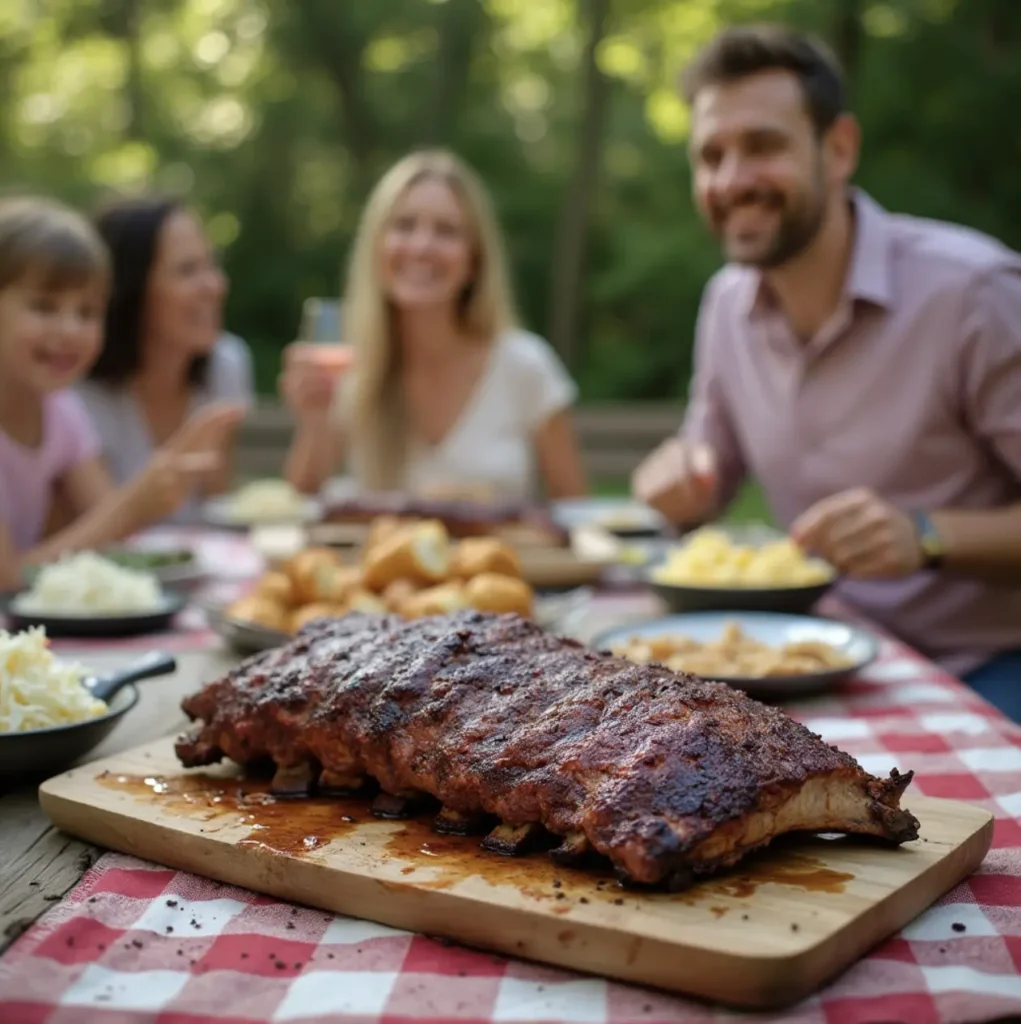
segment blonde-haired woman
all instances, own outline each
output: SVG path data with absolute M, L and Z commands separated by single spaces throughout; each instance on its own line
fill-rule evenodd
M 347 454 L 350 469 L 364 491 L 397 490 L 413 493 L 480 493 L 506 500 L 532 500 L 539 479 L 551 499 L 584 494 L 587 487 L 569 416 L 577 389 L 548 343 L 517 325 L 500 234 L 487 192 L 471 169 L 448 152 L 429 151 L 409 154 L 384 175 L 367 202 L 353 248 L 343 309 L 345 338 L 354 346 L 353 368 L 338 388 L 294 346 L 286 352 L 280 391 L 296 418 L 297 430 L 285 470 L 289 481 L 304 491 L 316 491 Z

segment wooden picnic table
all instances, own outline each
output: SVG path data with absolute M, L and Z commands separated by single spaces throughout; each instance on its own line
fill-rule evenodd
M 55 902 L 63 898 L 101 854 L 101 850 L 56 831 L 39 805 L 34 784 L 22 785 L 0 795 L 0 953 Z M 186 722 L 178 704 L 184 695 L 235 663 L 237 657 L 217 644 L 208 648 L 177 653 L 178 669 L 173 676 L 142 682 L 143 696 L 136 708 L 88 758 L 98 759 L 177 731 Z M 90 649 L 80 652 L 68 644 L 60 653 L 79 657 L 99 672 L 111 671 L 136 657 L 136 652 L 101 653 Z
M 339 917 L 326 927 L 321 913 L 236 894 L 229 899 L 215 883 L 95 848 L 55 831 L 40 808 L 32 786 L 0 794 L 0 953 L 0 1019 L 48 1020 L 79 1020 L 85 1006 L 119 1021 L 153 1020 L 154 1007 L 183 1020 L 266 1022 L 272 1019 L 342 1021 L 348 1005 L 376 1008 L 355 1015 L 363 1019 L 445 1019 L 467 1005 L 472 1020 L 534 1020 L 562 1016 L 602 1024 L 624 1024 L 638 995 L 642 1021 L 726 1021 L 747 1019 L 685 1000 L 460 949 L 440 947 L 424 938 Z M 808 1001 L 790 1009 L 785 1018 L 799 1021 L 913 1019 L 947 1023 L 999 1019 L 1021 1011 L 1021 731 L 940 669 L 898 642 L 883 638 L 880 660 L 844 688 L 790 708 L 793 715 L 858 758 L 866 769 L 880 775 L 894 765 L 917 770 L 912 789 L 926 795 L 973 800 L 997 816 L 993 849 L 978 873 Z M 206 967 L 171 957 L 154 970 L 149 947 L 135 958 L 131 942 L 85 950 L 100 925 L 122 940 L 149 934 L 132 931 L 164 896 L 184 893 L 193 907 L 230 905 L 231 936 L 253 944 L 269 942 L 281 920 L 297 930 L 308 952 L 308 965 L 293 974 L 252 973 L 259 995 L 246 1014 L 237 1009 L 238 975 L 212 958 Z M 114 645 L 59 643 L 57 651 L 107 671 L 156 646 L 176 654 L 177 674 L 141 683 L 141 701 L 90 759 L 99 758 L 181 730 L 180 698 L 238 660 L 191 610 L 181 618 L 172 634 Z M 616 621 L 655 614 L 660 605 L 646 593 L 598 594 L 582 632 L 590 635 Z M 326 941 L 355 953 L 373 946 L 392 991 L 379 997 L 378 977 L 341 964 L 311 963 Z M 254 565 L 235 536 L 202 539 L 221 554 L 239 586 Z M 333 972 L 329 995 L 307 995 L 324 970 Z M 219 933 L 190 941 L 216 945 Z M 109 991 L 96 989 L 97 977 L 109 979 Z

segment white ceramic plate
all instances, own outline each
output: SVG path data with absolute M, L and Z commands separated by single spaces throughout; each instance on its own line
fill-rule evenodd
M 684 636 L 703 643 L 717 639 L 728 623 L 735 623 L 749 637 L 774 647 L 796 642 L 818 641 L 829 645 L 849 659 L 850 665 L 820 672 L 762 678 L 723 676 L 714 678 L 746 691 L 749 695 L 792 696 L 826 689 L 869 665 L 879 654 L 879 642 L 875 635 L 857 626 L 816 617 L 766 612 L 699 612 L 669 616 L 654 620 L 626 625 L 604 631 L 593 639 L 590 646 L 603 650 L 623 645 L 631 638 L 646 638 Z
M 261 526 L 294 524 L 299 525 L 311 524 L 320 520 L 323 513 L 322 504 L 316 498 L 307 497 L 303 499 L 296 516 L 277 518 L 255 518 L 239 517 L 234 510 L 235 495 L 223 495 L 207 500 L 202 506 L 202 517 L 209 526 L 230 529 L 247 529 Z
M 618 536 L 647 536 L 663 532 L 668 525 L 665 519 L 656 511 L 629 498 L 576 498 L 552 502 L 550 507 L 553 518 L 564 529 L 571 530 L 584 526 L 595 526 Z

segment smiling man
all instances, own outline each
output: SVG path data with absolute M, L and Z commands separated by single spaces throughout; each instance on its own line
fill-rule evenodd
M 1015 720 L 1021 720 L 1021 257 L 993 239 L 962 227 L 890 213 L 849 183 L 858 160 L 860 129 L 847 109 L 841 71 L 823 46 L 781 27 L 745 25 L 725 30 L 685 69 L 684 90 L 692 111 L 690 149 L 696 204 L 729 260 L 705 290 L 697 324 L 692 392 L 682 431 L 649 455 L 633 476 L 634 493 L 677 523 L 694 524 L 720 513 L 748 474 L 761 481 L 775 516 L 804 547 L 832 561 L 844 576 L 837 590 L 844 599 L 965 679 Z

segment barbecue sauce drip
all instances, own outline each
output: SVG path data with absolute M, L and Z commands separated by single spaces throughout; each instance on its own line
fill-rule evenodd
M 652 899 L 678 901 L 693 905 L 707 899 L 748 899 L 763 885 L 772 883 L 810 892 L 840 894 L 855 876 L 828 868 L 818 858 L 781 847 L 743 862 L 737 871 L 714 876 L 677 895 L 647 890 L 621 890 L 606 864 L 575 868 L 554 865 L 543 852 L 519 858 L 504 857 L 482 850 L 479 836 L 439 835 L 431 829 L 431 815 L 396 823 L 374 819 L 367 800 L 307 797 L 297 799 L 277 798 L 269 793 L 269 780 L 214 776 L 209 774 L 169 775 L 131 775 L 103 772 L 96 778 L 100 785 L 159 803 L 164 809 L 208 824 L 210 834 L 225 825 L 244 824 L 249 832 L 237 844 L 295 857 L 314 853 L 335 840 L 365 843 L 403 864 L 399 876 L 417 888 L 447 889 L 468 876 L 478 876 L 495 885 L 511 885 L 530 896 L 554 901 L 554 911 L 565 912 L 580 895 L 619 905 Z M 718 905 L 710 908 L 717 918 L 726 912 Z
M 299 801 L 277 798 L 270 794 L 268 780 L 223 778 L 200 774 L 183 776 L 137 776 L 104 772 L 97 779 L 103 786 L 141 796 L 156 797 L 162 807 L 177 814 L 210 823 L 229 816 L 249 828 L 249 833 L 238 845 L 260 847 L 272 852 L 293 856 L 309 853 L 350 832 L 360 823 L 371 819 L 365 801 L 304 798 Z M 216 824 L 205 831 L 215 831 Z

